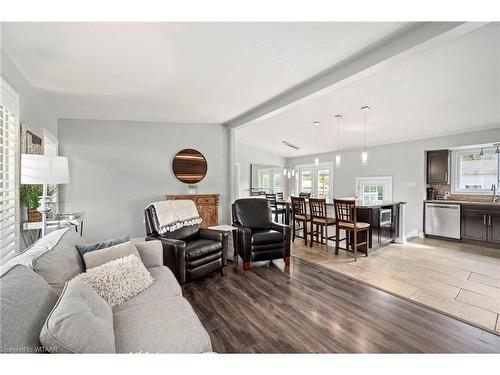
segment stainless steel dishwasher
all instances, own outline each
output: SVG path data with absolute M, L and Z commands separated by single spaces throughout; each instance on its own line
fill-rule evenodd
M 460 239 L 461 237 L 460 231 L 461 219 L 461 204 L 433 203 L 425 203 L 425 234 L 428 235 L 436 236 L 453 239 Z

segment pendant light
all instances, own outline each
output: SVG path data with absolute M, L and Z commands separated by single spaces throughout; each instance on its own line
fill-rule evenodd
M 315 152 L 316 156 L 314 160 L 314 164 L 317 166 L 319 165 L 318 148 L 318 134 L 320 122 L 319 121 L 315 121 L 313 124 L 315 125 Z
M 342 115 L 338 114 L 333 117 L 337 119 L 337 149 L 335 159 L 335 165 L 337 168 L 340 167 L 341 162 L 340 147 L 340 121 L 343 117 Z
M 363 166 L 367 166 L 368 159 L 368 155 L 366 149 L 366 143 L 367 123 L 367 112 L 370 111 L 370 107 L 368 106 L 364 106 L 360 108 L 363 111 L 364 115 L 364 140 L 363 151 L 361 156 L 362 160 L 362 164 Z

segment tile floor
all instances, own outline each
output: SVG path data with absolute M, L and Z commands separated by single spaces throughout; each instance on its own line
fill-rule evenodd
M 368 258 L 361 254 L 357 262 L 353 261 L 352 254 L 341 251 L 336 257 L 333 253 L 333 247 L 324 245 L 304 246 L 303 240 L 297 238 L 292 245 L 292 255 L 336 271 L 381 289 L 431 307 L 454 317 L 500 334 L 500 249 L 493 249 L 477 246 L 439 240 L 415 238 L 404 244 L 391 244 L 371 252 Z

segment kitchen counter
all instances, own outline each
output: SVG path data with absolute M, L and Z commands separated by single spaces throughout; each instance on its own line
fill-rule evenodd
M 464 201 L 450 200 L 446 200 L 440 199 L 442 200 L 427 200 L 423 201 L 426 203 L 447 204 L 457 204 L 464 205 L 485 206 L 490 206 L 494 208 L 499 208 L 500 210 L 500 202 L 484 201 L 485 202 L 473 201 Z
M 403 204 L 406 204 L 406 202 L 398 201 L 377 201 L 369 202 L 361 200 L 356 200 L 356 208 L 378 208 Z

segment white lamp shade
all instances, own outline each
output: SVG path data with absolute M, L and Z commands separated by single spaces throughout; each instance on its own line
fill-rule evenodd
M 67 157 L 40 155 L 21 154 L 21 184 L 66 184 L 70 182 L 69 174 L 68 161 Z

